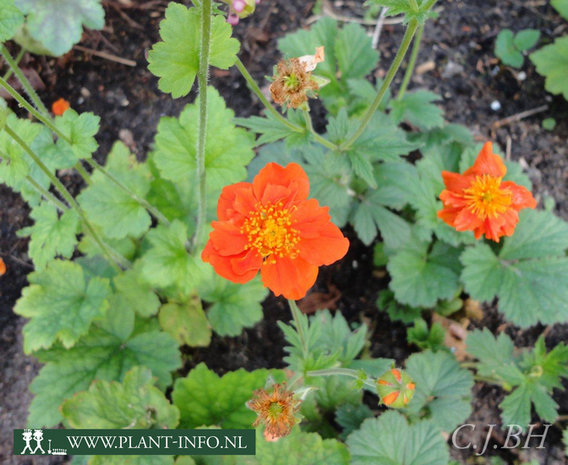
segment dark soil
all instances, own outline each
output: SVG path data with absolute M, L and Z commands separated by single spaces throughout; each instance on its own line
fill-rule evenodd
M 544 1 L 508 0 L 463 1 L 439 0 L 439 17 L 427 25 L 418 67 L 410 89 L 422 87 L 438 93 L 448 121 L 464 124 L 474 131 L 479 140 L 495 140 L 525 166 L 534 184 L 534 193 L 540 201 L 549 196 L 556 200 L 556 213 L 568 220 L 567 182 L 568 178 L 568 105 L 562 98 L 552 97 L 544 91 L 544 82 L 527 58 L 523 71 L 527 79 L 519 79 L 519 71 L 500 65 L 493 52 L 494 40 L 500 29 L 508 27 L 516 31 L 530 27 L 542 30 L 545 41 L 566 33 L 568 27 Z M 64 96 L 78 112 L 92 111 L 102 117 L 97 157 L 102 160 L 114 141 L 121 139 L 142 159 L 150 149 L 159 117 L 178 114 L 195 96 L 174 100 L 157 89 L 156 80 L 146 69 L 145 53 L 158 38 L 158 25 L 167 1 L 158 2 L 134 1 L 130 8 L 115 0 L 105 2 L 108 23 L 102 32 L 86 32 L 81 45 L 137 61 L 134 68 L 76 51 L 60 59 L 26 57 L 21 67 L 36 70 L 45 86 L 40 95 L 47 104 Z M 15 232 L 29 223 L 27 207 L 19 197 L 4 186 L 0 186 L 0 254 L 9 270 L 0 281 L 0 464 L 57 464 L 59 459 L 12 457 L 12 429 L 24 427 L 31 395 L 27 387 L 39 369 L 39 364 L 22 353 L 21 329 L 25 322 L 11 311 L 32 268 L 26 253 L 27 241 L 17 237 Z M 374 302 L 386 280 L 373 276 L 372 249 L 365 247 L 347 231 L 353 244 L 348 255 L 340 264 L 322 269 L 315 290 L 324 301 L 328 298 L 352 322 L 366 321 L 371 327 L 370 354 L 403 361 L 413 349 L 407 346 L 405 325 L 391 322 L 385 314 L 377 311 Z M 187 351 L 190 361 L 183 371 L 202 361 L 219 373 L 240 368 L 282 367 L 284 339 L 275 321 L 289 319 L 285 301 L 270 296 L 264 304 L 264 320 L 238 337 L 226 338 L 214 337 L 210 348 Z M 309 23 L 315 1 L 295 0 L 264 0 L 254 15 L 237 26 L 236 33 L 242 41 L 241 59 L 262 85 L 279 57 L 276 47 L 277 38 Z M 228 72 L 213 71 L 212 81 L 239 117 L 260 114 L 262 107 L 234 68 Z M 474 391 L 474 412 L 467 422 L 477 425 L 478 434 L 465 439 L 481 441 L 484 424 L 500 423 L 498 406 L 504 394 L 499 388 L 478 384 Z M 506 461 L 536 459 L 540 464 L 555 465 L 566 463 L 560 444 L 559 428 L 554 427 L 549 435 L 545 449 L 529 449 L 520 458 L 509 452 L 499 452 Z M 525 331 L 506 325 L 494 307 L 485 307 L 482 324 L 494 331 L 505 329 L 520 347 L 530 346 L 546 328 L 538 327 Z M 386 25 L 380 38 L 381 64 L 378 74 L 384 73 L 402 35 L 401 25 Z M 330 6 L 336 14 L 354 17 L 362 13 L 360 1 L 338 1 Z M 550 107 L 546 111 L 499 128 L 494 124 L 506 117 L 546 104 Z M 568 339 L 568 324 L 547 328 L 547 343 L 550 347 Z M 473 460 L 473 451 L 451 449 L 455 458 L 467 463 L 488 463 Z M 552 132 L 544 131 L 539 124 L 546 117 L 554 117 L 559 125 Z M 63 179 L 72 190 L 78 190 L 81 181 L 72 174 Z M 568 398 L 557 395 L 561 414 L 568 414 Z M 504 433 L 500 430 L 493 438 L 497 445 L 503 444 Z M 491 103 L 500 102 L 501 110 L 492 111 Z M 325 121 L 319 120 L 315 126 L 321 130 Z

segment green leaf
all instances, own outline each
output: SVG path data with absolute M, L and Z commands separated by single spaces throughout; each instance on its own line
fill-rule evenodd
M 233 111 L 227 108 L 223 99 L 214 88 L 208 87 L 208 127 L 205 145 L 205 164 L 207 176 L 207 186 L 212 202 L 216 203 L 218 194 L 224 186 L 244 180 L 247 174 L 246 167 L 253 157 L 253 135 L 245 130 L 234 126 L 232 122 L 234 115 Z M 156 149 L 153 159 L 163 178 L 185 186 L 196 186 L 196 145 L 198 136 L 199 102 L 186 106 L 179 118 L 163 117 L 160 121 L 155 141 Z
M 115 291 L 111 298 L 111 308 L 115 309 L 130 309 L 136 312 L 140 316 L 146 318 L 156 314 L 160 305 L 160 301 L 150 285 L 142 278 L 139 264 L 134 268 L 123 272 L 113 278 L 113 283 Z
M 66 425 L 71 428 L 80 429 L 152 429 L 175 428 L 179 420 L 179 411 L 175 406 L 171 405 L 160 390 L 153 386 L 152 373 L 148 368 L 136 367 L 126 373 L 122 382 L 110 381 L 100 381 L 91 385 L 88 391 L 81 392 L 63 403 L 61 410 Z
M 37 355 L 41 362 L 46 363 L 29 388 L 35 396 L 30 406 L 28 425 L 38 427 L 51 427 L 60 422 L 62 418 L 58 409 L 63 400 L 70 398 L 76 393 L 87 389 L 94 379 L 107 381 L 122 380 L 128 370 L 137 365 L 147 366 L 158 379 L 158 385 L 162 390 L 172 382 L 170 372 L 182 366 L 176 342 L 169 335 L 152 329 L 146 332 L 139 330 L 132 334 L 126 341 L 106 329 L 94 328 L 72 348 L 67 350 L 57 345 L 47 351 L 41 351 Z M 106 319 L 110 320 L 117 319 L 118 315 L 108 312 Z M 105 320 L 105 326 L 110 326 L 111 322 Z
M 260 429 L 257 430 L 256 441 L 256 456 L 204 456 L 200 457 L 205 465 L 286 465 L 290 464 L 299 465 L 349 465 L 349 455 L 344 444 L 334 439 L 322 439 L 319 434 L 302 432 L 296 426 L 289 435 L 274 442 L 266 441 Z
M 514 355 L 514 348 L 513 341 L 503 332 L 496 339 L 486 327 L 483 331 L 474 331 L 469 333 L 467 339 L 467 352 L 479 360 L 478 371 L 483 376 L 496 377 L 501 379 L 512 386 L 516 386 L 524 382 L 524 376 L 517 363 L 517 359 Z
M 162 41 L 155 44 L 148 54 L 149 70 L 159 78 L 159 87 L 162 91 L 171 93 L 173 98 L 177 98 L 187 95 L 191 89 L 199 68 L 199 57 L 201 42 L 201 17 L 199 8 L 188 8 L 179 3 L 171 2 L 165 12 L 165 18 L 160 24 L 160 36 Z M 211 19 L 211 35 L 209 65 L 223 69 L 227 69 L 235 63 L 240 46 L 238 40 L 231 38 L 232 28 L 222 16 L 214 15 Z
M 50 263 L 46 270 L 35 272 L 29 275 L 30 286 L 25 288 L 14 310 L 18 314 L 31 319 L 24 327 L 24 351 L 28 354 L 42 348 L 48 348 L 57 340 L 61 341 L 65 347 L 72 347 L 82 335 L 87 333 L 94 319 L 101 318 L 108 306 L 107 298 L 111 292 L 107 280 L 97 278 L 86 281 L 82 268 L 76 263 L 57 260 Z
M 495 55 L 506 65 L 512 66 L 516 68 L 521 68 L 524 61 L 524 57 L 515 44 L 513 31 L 507 29 L 503 29 L 498 34 L 495 45 Z
M 505 239 L 503 247 L 497 256 L 487 244 L 479 244 L 475 247 L 466 250 L 460 258 L 464 266 L 462 277 L 466 290 L 474 299 L 487 301 L 499 296 L 499 308 L 510 321 L 522 327 L 528 327 L 539 322 L 550 324 L 568 320 L 568 260 L 563 253 L 568 246 L 567 225 L 548 211 L 525 210 L 520 213 L 520 220 L 514 235 Z
M 566 0 L 551 0 L 551 4 L 558 12 L 564 19 L 568 20 L 568 1 Z M 567 443 L 568 445 L 568 441 L 566 441 Z
M 536 67 L 538 73 L 545 77 L 545 89 L 553 94 L 563 94 L 564 98 L 568 100 L 568 82 L 565 78 L 568 73 L 568 36 L 556 39 L 554 43 L 546 46 L 531 54 L 530 58 Z
M 198 261 L 186 251 L 186 243 L 189 239 L 186 226 L 178 220 L 174 220 L 170 226 L 160 225 L 153 229 L 146 235 L 152 247 L 141 257 L 141 268 L 143 276 L 147 282 L 156 287 L 165 288 L 173 285 L 182 292 L 189 293 L 198 283 L 199 272 Z
M 339 31 L 336 38 L 335 47 L 335 54 L 339 71 L 342 80 L 357 78 L 363 78 L 376 68 L 379 57 L 379 53 L 372 46 L 372 41 L 362 26 L 353 22 L 345 24 Z
M 223 428 L 250 428 L 257 414 L 247 408 L 245 403 L 252 398 L 253 391 L 264 386 L 269 375 L 278 371 L 262 369 L 248 372 L 243 369 L 228 373 L 220 377 L 208 368 L 204 363 L 200 363 L 184 378 L 180 378 L 176 380 L 172 394 L 173 403 L 180 409 L 180 428 L 195 428 L 201 426 L 219 426 Z
M 15 4 L 23 13 L 27 14 L 27 29 L 32 38 L 38 41 L 54 55 L 59 56 L 64 54 L 71 50 L 72 46 L 80 41 L 83 33 L 83 25 L 88 28 L 100 30 L 104 27 L 105 13 L 100 0 L 15 0 Z
M 408 407 L 408 411 L 414 414 L 430 418 L 434 424 L 444 431 L 451 431 L 468 417 L 471 412 L 471 389 L 474 383 L 472 374 L 467 370 L 462 368 L 453 355 L 443 351 L 434 352 L 426 351 L 410 356 L 407 361 L 406 366 L 407 372 L 416 384 L 416 391 Z
M 526 29 L 521 31 L 516 34 L 514 40 L 514 44 L 519 51 L 525 51 L 530 49 L 535 46 L 538 41 L 540 37 L 540 31 L 535 29 Z
M 340 436 L 344 441 L 348 435 L 360 428 L 363 421 L 374 416 L 372 410 L 365 404 L 354 405 L 348 404 L 344 404 L 339 406 L 335 413 L 335 421 L 343 430 Z
M 111 239 L 122 239 L 128 236 L 135 238 L 142 236 L 149 228 L 151 224 L 151 217 L 143 206 L 129 194 L 101 172 L 95 171 L 92 176 L 92 183 L 79 195 L 78 200 L 92 223 L 101 228 L 103 235 Z M 135 157 L 130 153 L 124 144 L 119 142 L 114 145 L 105 165 L 106 170 L 134 194 L 139 198 L 144 198 L 149 190 L 150 186 L 150 174 L 146 166 L 137 162 Z
M 211 328 L 201 306 L 201 302 L 198 296 L 194 294 L 189 301 L 181 304 L 175 303 L 168 303 L 161 307 L 159 315 L 159 319 L 162 329 L 170 334 L 181 345 L 185 344 L 191 347 L 206 347 L 210 344 L 211 338 Z
M 421 421 L 409 426 L 406 420 L 400 413 L 391 410 L 384 413 L 378 418 L 368 419 L 364 421 L 361 428 L 350 435 L 347 439 L 346 443 L 351 456 L 351 465 L 438 465 L 447 463 L 449 455 L 445 441 L 441 435 L 440 431 L 432 421 Z
M 295 134 L 296 132 L 275 118 L 269 113 L 264 117 L 252 116 L 248 118 L 235 118 L 234 122 L 238 125 L 247 128 L 261 136 L 256 141 L 257 146 L 274 142 L 278 140 L 283 139 Z
M 378 309 L 382 311 L 386 311 L 392 321 L 401 321 L 406 324 L 411 323 L 421 316 L 422 309 L 399 304 L 396 300 L 393 292 L 388 289 L 380 290 L 376 304 Z
M 430 252 L 428 243 L 416 243 L 400 249 L 393 255 L 387 268 L 391 276 L 390 288 L 394 291 L 397 301 L 415 307 L 433 307 L 438 299 L 451 299 L 459 289 L 459 279 L 460 266 L 458 258 L 460 250 L 437 241 Z
M 425 320 L 421 318 L 419 318 L 414 321 L 414 325 L 407 329 L 407 340 L 409 344 L 414 344 L 422 350 L 430 349 L 434 352 L 444 349 L 444 345 L 445 331 L 441 324 L 437 323 L 438 322 L 432 324 L 431 328 L 429 328 Z
M 198 289 L 199 296 L 210 305 L 207 310 L 207 318 L 216 333 L 222 336 L 238 336 L 244 328 L 251 327 L 261 320 L 263 315 L 261 302 L 266 298 L 268 291 L 258 277 L 244 284 L 232 283 L 216 274 L 211 268 L 208 278 L 203 280 Z
M 55 119 L 55 123 L 58 128 L 70 141 L 70 143 L 61 138 L 57 143 L 59 149 L 67 152 L 69 156 L 73 155 L 77 160 L 86 158 L 90 158 L 92 153 L 98 148 L 98 144 L 94 136 L 96 135 L 99 129 L 100 118 L 92 113 L 84 113 L 78 114 L 73 110 L 69 108 L 63 115 Z
M 391 115 L 397 123 L 404 121 L 425 130 L 443 126 L 444 122 L 443 115 L 443 111 L 431 102 L 440 101 L 441 97 L 427 90 L 418 90 L 418 91 L 406 93 L 401 100 L 391 100 L 390 105 L 392 110 Z
M 23 229 L 18 234 L 22 236 L 31 236 L 29 245 L 28 254 L 34 263 L 35 267 L 39 270 L 44 269 L 49 262 L 59 255 L 65 258 L 70 258 L 74 252 L 77 241 L 76 235 L 78 231 L 79 220 L 75 210 L 68 210 L 59 217 L 57 209 L 49 204 L 44 203 L 33 209 L 30 215 L 34 221 L 34 225 Z
M 23 23 L 24 17 L 18 8 L 14 4 L 14 0 L 0 0 L 0 43 L 11 39 L 14 35 L 16 31 Z

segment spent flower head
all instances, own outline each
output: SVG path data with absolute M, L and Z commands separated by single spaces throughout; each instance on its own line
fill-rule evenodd
M 507 169 L 499 156 L 493 153 L 491 142 L 487 142 L 483 147 L 472 166 L 462 174 L 444 171 L 442 175 L 446 189 L 442 191 L 440 195 L 444 208 L 438 212 L 438 217 L 458 231 L 472 230 L 478 240 L 483 234 L 488 239 L 499 242 L 501 236 L 512 236 L 519 219 L 518 213 L 522 208 L 536 208 L 536 201 L 529 190 L 511 181 L 502 181 Z
M 285 385 L 281 384 L 274 384 L 270 393 L 263 389 L 256 390 L 253 394 L 253 398 L 246 404 L 249 408 L 258 414 L 257 418 L 253 425 L 255 427 L 261 424 L 265 426 L 264 436 L 269 441 L 274 441 L 289 434 L 294 425 L 300 421 L 297 415 L 301 404 L 300 400 L 296 398 L 293 392 L 287 391 Z
M 324 61 L 324 47 L 317 47 L 315 55 L 307 55 L 300 57 L 283 60 L 278 63 L 270 90 L 273 101 L 278 104 L 296 109 L 306 103 L 309 97 L 314 97 L 321 86 L 318 81 L 312 74 L 318 63 Z

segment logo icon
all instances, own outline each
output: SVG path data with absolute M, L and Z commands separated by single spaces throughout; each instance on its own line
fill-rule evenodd
M 22 438 L 25 443 L 25 447 L 20 454 L 26 454 L 27 451 L 32 455 L 40 453 L 40 454 L 47 455 L 66 455 L 66 449 L 51 449 L 51 440 L 48 440 L 49 444 L 48 450 L 47 454 L 43 448 L 42 445 L 44 438 L 44 433 L 42 429 L 24 429 L 22 433 Z M 32 444 L 35 440 L 35 449 Z

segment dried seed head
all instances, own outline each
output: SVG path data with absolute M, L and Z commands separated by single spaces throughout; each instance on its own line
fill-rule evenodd
M 312 77 L 311 71 L 307 71 L 304 63 L 298 58 L 293 58 L 288 60 L 283 60 L 278 63 L 276 75 L 272 77 L 274 80 L 270 87 L 270 90 L 273 101 L 278 104 L 296 109 L 306 102 L 310 96 L 314 96 L 319 89 L 319 85 Z

